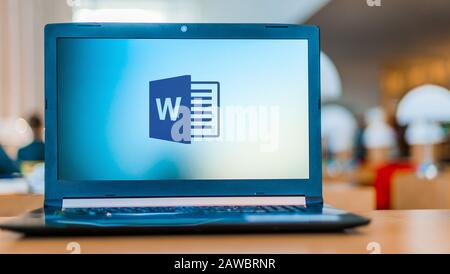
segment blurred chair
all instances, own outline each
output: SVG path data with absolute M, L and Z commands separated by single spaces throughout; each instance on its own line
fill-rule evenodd
M 11 177 L 15 175 L 13 174 L 19 173 L 19 169 L 18 168 L 15 164 L 8 156 L 1 145 L 0 146 L 0 178 Z
M 395 175 L 392 181 L 390 203 L 392 209 L 450 209 L 450 169 L 446 169 L 439 174 L 436 178 L 430 180 L 419 178 L 413 173 L 409 172 L 400 172 Z
M 347 183 L 345 184 L 328 184 L 324 185 L 323 190 L 324 201 L 328 204 L 330 204 L 335 207 L 355 212 L 366 212 L 371 211 L 375 209 L 375 191 L 373 187 L 367 186 L 359 186 Z
M 377 169 L 376 174 L 375 182 L 374 182 L 376 193 L 376 209 L 381 210 L 391 209 L 391 189 L 392 181 L 397 172 L 406 171 L 413 172 L 415 168 L 413 164 L 406 162 L 408 163 L 391 163 L 381 167 Z

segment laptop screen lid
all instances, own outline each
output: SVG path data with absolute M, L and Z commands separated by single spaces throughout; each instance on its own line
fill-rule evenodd
M 308 202 L 321 202 L 319 36 L 317 28 L 308 26 L 245 24 L 59 24 L 46 26 L 46 205 L 60 205 L 63 199 L 84 198 L 101 198 L 269 196 L 305 196 Z

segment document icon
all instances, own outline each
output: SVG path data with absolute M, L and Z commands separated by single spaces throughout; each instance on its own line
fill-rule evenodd
M 191 75 L 182 76 L 152 81 L 151 80 L 150 85 L 149 137 L 152 138 L 182 143 L 189 144 L 193 141 L 200 141 L 208 138 L 219 137 L 220 115 L 219 116 L 220 98 L 220 83 L 215 81 L 191 81 Z

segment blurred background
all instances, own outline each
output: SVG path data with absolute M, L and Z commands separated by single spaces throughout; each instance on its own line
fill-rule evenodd
M 322 127 L 324 194 L 326 202 L 343 208 L 360 212 L 375 209 L 405 209 L 450 208 L 450 0 L 442 0 L 198 0 L 0 0 L 0 179 L 0 195 L 43 193 L 44 151 L 43 95 L 44 85 L 43 27 L 50 22 L 224 22 L 313 24 L 321 27 L 322 49 L 321 61 L 322 71 Z M 19 203 L 22 198 L 14 197 Z

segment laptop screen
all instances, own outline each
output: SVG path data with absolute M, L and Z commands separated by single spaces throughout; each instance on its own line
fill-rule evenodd
M 57 43 L 58 57 L 58 179 L 68 181 L 201 180 L 256 179 L 309 179 L 308 82 L 308 41 L 299 39 L 246 40 L 238 39 L 123 39 L 59 38 Z

